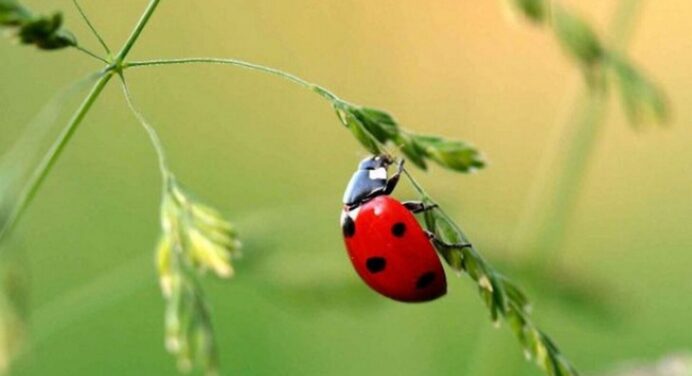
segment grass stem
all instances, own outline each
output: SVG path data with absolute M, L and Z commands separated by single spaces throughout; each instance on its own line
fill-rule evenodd
M 116 63 L 122 63 L 125 59 L 140 36 L 142 32 L 152 16 L 160 2 L 160 0 L 151 0 L 148 5 L 137 24 L 136 25 L 122 48 L 118 54 L 115 59 Z
M 103 63 L 110 64 L 106 59 L 87 49 L 79 45 L 74 45 L 73 47 L 79 51 L 93 58 L 98 60 Z
M 107 44 L 95 27 L 93 25 L 88 17 L 78 2 L 78 0 L 73 0 L 74 5 L 89 28 L 94 36 L 95 36 L 108 55 L 111 55 L 111 51 Z
M 20 195 L 17 204 L 9 214 L 7 219 L 0 231 L 0 241 L 10 231 L 24 212 L 38 191 L 50 171 L 66 146 L 85 117 L 88 112 L 111 78 L 112 73 L 106 73 L 95 83 L 90 92 L 72 117 L 68 124 L 55 141 L 32 174 L 26 187 Z
M 333 103 L 342 101 L 338 96 L 326 89 L 320 86 L 310 82 L 290 73 L 285 72 L 278 69 L 236 59 L 228 58 L 195 57 L 193 58 L 159 59 L 153 60 L 127 62 L 123 65 L 123 69 L 142 67 L 170 65 L 199 64 L 213 64 L 230 65 L 270 74 L 290 81 L 309 89 L 325 98 Z
M 513 242 L 517 249 L 524 251 L 531 263 L 544 267 L 552 263 L 558 257 L 567 227 L 574 211 L 588 166 L 604 123 L 607 111 L 607 96 L 603 88 L 585 86 L 577 92 L 575 102 L 571 103 L 569 113 L 564 122 L 559 128 L 550 150 L 530 190 L 529 197 Z M 623 49 L 633 28 L 633 23 L 640 8 L 641 0 L 621 0 L 615 13 L 611 33 L 613 37 L 612 48 L 616 50 Z
M 172 176 L 168 167 L 166 156 L 162 143 L 156 131 L 137 108 L 134 104 L 127 82 L 122 74 L 119 75 L 123 91 L 127 104 L 131 111 L 140 123 L 147 133 L 150 139 L 151 143 L 155 150 L 158 158 L 159 166 L 164 183 L 163 185 L 165 189 L 167 181 Z

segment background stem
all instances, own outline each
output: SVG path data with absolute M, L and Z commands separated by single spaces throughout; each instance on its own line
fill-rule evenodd
M 0 230 L 0 240 L 10 231 L 29 205 L 55 163 L 67 144 L 74 134 L 77 128 L 84 118 L 112 76 L 112 73 L 105 73 L 94 85 L 92 89 L 75 113 L 66 127 L 60 134 L 32 174 L 26 187 L 20 196 L 16 205 L 9 215 L 7 220 L 4 225 Z
M 589 87 L 581 84 L 564 122 L 558 129 L 551 148 L 530 191 L 525 211 L 521 217 L 513 245 L 528 255 L 530 262 L 544 266 L 550 264 L 558 257 L 567 227 L 571 218 L 594 150 L 607 113 L 607 95 L 603 88 Z M 629 39 L 638 12 L 641 8 L 642 0 L 623 0 L 618 4 L 611 27 L 611 48 L 615 50 L 624 50 Z
M 128 39 L 116 57 L 116 63 L 122 63 L 129 53 L 141 34 L 144 28 L 150 19 L 157 7 L 161 0 L 151 0 L 132 32 Z

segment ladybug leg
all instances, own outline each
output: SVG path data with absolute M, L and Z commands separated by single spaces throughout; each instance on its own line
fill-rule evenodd
M 426 230 L 425 232 L 428 237 L 433 243 L 436 247 L 446 249 L 456 249 L 469 248 L 474 247 L 469 243 L 448 243 L 440 239 L 432 232 Z
M 399 181 L 400 176 L 403 171 L 404 159 L 400 159 L 399 164 L 398 162 L 397 170 L 387 181 L 386 186 L 384 190 L 384 194 L 389 195 L 392 193 Z
M 413 213 L 416 214 L 430 210 L 434 209 L 435 208 L 439 206 L 436 204 L 427 204 L 421 201 L 407 201 L 402 203 L 406 208 L 407 209 Z

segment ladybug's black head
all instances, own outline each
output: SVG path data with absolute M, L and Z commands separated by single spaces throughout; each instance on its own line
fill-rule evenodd
M 393 162 L 390 157 L 383 155 L 378 155 L 367 158 L 360 162 L 358 169 L 353 175 L 344 193 L 343 202 L 348 208 L 354 208 L 378 195 L 385 194 L 387 185 L 387 169 Z

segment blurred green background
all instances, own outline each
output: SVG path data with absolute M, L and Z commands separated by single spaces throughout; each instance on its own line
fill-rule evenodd
M 174 1 L 164 1 L 131 55 L 132 59 L 195 56 L 235 57 L 283 69 L 320 84 L 351 101 L 388 110 L 410 129 L 471 141 L 487 155 L 490 167 L 475 175 L 459 175 L 435 167 L 415 175 L 465 229 L 483 253 L 530 292 L 537 320 L 582 372 L 595 375 L 627 359 L 655 359 L 669 352 L 691 350 L 692 180 L 692 108 L 692 47 L 689 0 L 647 1 L 633 35 L 630 56 L 666 89 L 674 109 L 670 127 L 632 130 L 614 96 L 564 242 L 553 267 L 596 294 L 591 305 L 555 293 L 551 282 L 528 283 L 532 272 L 514 268 L 521 256 L 512 248 L 512 239 L 530 186 L 554 132 L 569 111 L 570 100 L 582 77 L 548 33 L 509 16 L 504 2 L 438 1 Z M 134 70 L 127 75 L 136 101 L 160 133 L 178 177 L 203 200 L 218 207 L 239 226 L 246 247 L 234 280 L 206 282 L 218 336 L 223 375 L 363 375 L 539 375 L 539 369 L 526 362 L 509 329 L 494 330 L 470 280 L 451 276 L 448 297 L 428 304 L 410 305 L 389 301 L 371 292 L 355 275 L 343 247 L 338 221 L 342 191 L 363 152 L 321 98 L 277 78 L 229 67 L 192 66 Z M 163 348 L 163 308 L 153 264 L 153 250 L 158 234 L 159 179 L 155 156 L 142 129 L 128 111 L 117 85 L 110 85 L 86 119 L 5 248 L 26 260 L 30 274 L 31 341 L 14 369 L 16 375 L 175 375 L 175 362 Z M 36 112 L 59 89 L 99 67 L 77 52 L 43 53 L 0 42 L 0 151 L 7 150 Z M 113 49 L 125 40 L 146 1 L 82 1 L 84 7 Z M 65 10 L 68 27 L 87 45 L 97 47 L 68 0 L 26 1 L 36 11 Z M 591 0 L 566 2 L 586 16 L 603 35 L 616 2 Z M 400 198 L 415 198 L 408 186 L 397 191 Z M 59 126 L 76 105 L 77 95 L 68 105 Z

